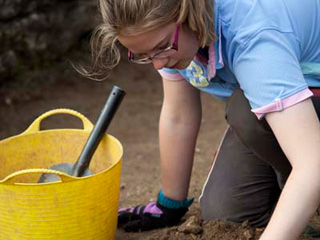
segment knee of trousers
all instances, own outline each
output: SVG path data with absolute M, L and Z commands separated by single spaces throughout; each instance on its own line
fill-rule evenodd
M 265 208 L 258 208 L 258 212 L 253 206 L 248 206 L 247 202 L 250 202 L 250 200 L 246 202 L 236 200 L 227 195 L 218 195 L 211 194 L 210 198 L 207 196 L 203 196 L 200 198 L 201 216 L 203 220 L 217 220 L 228 221 L 236 223 L 241 223 L 248 220 L 251 226 L 256 227 L 265 227 L 270 218 L 272 213 L 272 206 L 265 206 Z
M 200 199 L 201 215 L 203 220 L 230 220 L 230 215 L 232 215 L 239 209 L 234 209 L 235 204 L 234 203 L 231 199 L 231 198 L 227 196 L 227 194 L 212 193 L 208 194 L 208 193 L 200 197 Z

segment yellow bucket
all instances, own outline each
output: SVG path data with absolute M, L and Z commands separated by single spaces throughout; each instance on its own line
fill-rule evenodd
M 117 214 L 120 186 L 121 159 L 123 152 L 122 145 L 117 139 L 109 135 L 105 135 L 97 149 L 90 164 L 90 168 L 95 174 L 91 176 L 81 178 L 73 177 L 57 171 L 45 169 L 55 164 L 62 163 L 75 163 L 93 126 L 91 122 L 81 114 L 75 111 L 67 109 L 56 109 L 42 115 L 34 121 L 26 131 L 19 135 L 0 141 L 0 193 L 0 240 L 46 240 L 50 239 L 59 240 L 99 240 L 114 239 L 117 222 Z M 77 116 L 83 123 L 83 129 L 68 129 L 40 130 L 40 124 L 42 120 L 54 114 L 63 114 L 61 113 Z M 50 183 L 36 183 L 42 173 L 54 173 L 60 176 L 61 181 Z

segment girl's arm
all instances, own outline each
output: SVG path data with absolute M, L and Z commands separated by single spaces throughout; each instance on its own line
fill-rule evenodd
M 265 240 L 296 239 L 303 231 L 314 213 L 320 202 L 320 124 L 311 100 L 306 100 L 286 109 L 281 112 L 269 113 L 266 117 L 267 120 L 292 166 L 292 171 L 283 190 L 273 215 L 261 239 Z
M 162 174 L 162 191 L 159 192 L 157 202 L 153 201 L 144 206 L 140 205 L 135 207 L 121 208 L 118 212 L 118 226 L 122 225 L 125 231 L 132 232 L 144 231 L 149 230 L 177 225 L 188 209 L 193 200 L 187 198 L 188 191 L 193 163 L 193 158 L 196 141 L 201 119 L 201 104 L 199 91 L 193 87 L 186 81 L 172 81 L 163 79 L 164 93 L 164 99 L 159 123 L 160 147 Z
M 197 137 L 201 121 L 201 102 L 199 90 L 198 90 L 185 81 L 170 81 L 163 78 L 164 98 L 160 119 L 159 128 L 160 151 L 162 174 L 162 184 L 164 195 L 168 198 L 180 201 L 182 201 L 187 198 L 193 163 L 194 151 Z

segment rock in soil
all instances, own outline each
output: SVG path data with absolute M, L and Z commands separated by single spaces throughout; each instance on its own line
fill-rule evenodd
M 201 221 L 198 217 L 194 216 L 191 216 L 190 218 L 181 225 L 179 226 L 178 231 L 184 233 L 188 234 L 192 234 L 196 235 L 202 233 L 203 230 L 201 225 Z

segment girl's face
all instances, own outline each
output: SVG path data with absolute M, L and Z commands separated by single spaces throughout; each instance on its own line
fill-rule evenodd
M 154 30 L 149 31 L 133 36 L 127 36 L 120 33 L 118 37 L 119 42 L 128 49 L 135 54 L 150 56 L 154 56 L 154 54 L 166 48 L 171 46 L 174 41 L 174 35 L 176 27 L 176 23 L 173 23 Z M 185 69 L 190 63 L 198 51 L 199 45 L 197 38 L 195 34 L 186 24 L 182 24 L 179 29 L 178 47 L 178 51 L 165 58 L 156 58 L 152 61 L 154 68 L 158 70 L 164 67 L 169 68 Z

